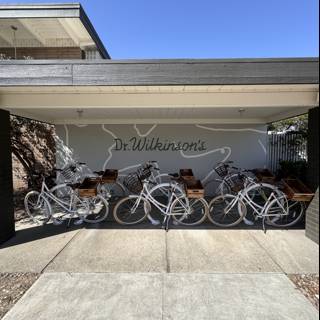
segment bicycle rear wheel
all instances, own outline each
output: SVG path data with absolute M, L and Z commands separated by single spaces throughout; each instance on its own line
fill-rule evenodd
M 305 210 L 305 204 L 302 202 L 290 201 L 292 200 L 286 201 L 279 201 L 279 199 L 273 199 L 266 210 L 267 219 L 267 223 L 275 227 L 288 227 L 292 226 L 296 224 L 300 221 L 304 214 Z
M 206 218 L 208 214 L 208 205 L 204 198 L 194 199 L 189 199 L 183 196 L 176 199 L 173 202 L 170 210 L 174 220 L 178 222 L 179 224 L 188 226 L 192 226 L 201 224 Z
M 209 204 L 209 210 L 208 217 L 211 222 L 215 225 L 222 227 L 233 227 L 239 224 L 243 220 L 246 215 L 247 211 L 246 207 L 242 200 L 236 196 L 229 194 L 227 195 L 219 196 L 211 200 Z
M 151 211 L 151 207 L 149 202 L 145 199 L 139 196 L 130 196 L 120 200 L 115 206 L 113 211 L 114 219 L 120 224 L 127 225 L 131 225 L 139 223 L 143 221 Z
M 36 223 L 42 225 L 48 222 L 51 216 L 51 207 L 47 199 L 40 194 L 39 192 L 35 191 L 31 191 L 25 196 L 24 203 L 25 208 L 26 212 L 31 219 Z

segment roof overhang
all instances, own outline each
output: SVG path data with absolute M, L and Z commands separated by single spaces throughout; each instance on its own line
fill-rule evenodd
M 70 123 L 78 124 L 125 123 L 266 123 L 306 113 L 309 109 L 319 105 L 318 68 L 318 59 L 255 59 L 251 60 L 175 60 L 111 61 L 95 62 L 73 61 L 8 61 L 0 62 L 0 108 L 6 109 L 15 114 L 57 124 Z M 84 110 L 80 114 L 77 110 Z
M 84 50 L 96 48 L 99 51 L 102 58 L 109 59 L 110 57 L 91 23 L 80 4 L 35 4 L 31 5 L 0 5 L 0 47 L 6 48 L 15 47 L 19 48 L 32 47 L 78 47 Z M 12 27 L 16 28 L 15 32 Z
M 0 87 L 0 108 L 6 109 L 15 114 L 55 124 L 77 124 L 140 123 L 267 123 L 306 113 L 309 109 L 319 105 L 318 85 L 299 84 L 301 85 L 254 85 L 170 86 L 97 86 L 85 87 L 81 86 L 73 87 Z M 78 110 L 82 110 L 80 117 Z

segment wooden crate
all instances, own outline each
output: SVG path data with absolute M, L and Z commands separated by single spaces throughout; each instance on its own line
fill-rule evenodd
M 195 179 L 192 169 L 180 169 L 180 177 L 185 180 L 195 180 Z
M 274 184 L 276 180 L 276 178 L 272 172 L 270 170 L 266 169 L 254 169 L 253 172 L 258 180 L 259 181 L 265 183 Z
M 204 188 L 200 180 L 185 180 L 185 182 L 186 194 L 188 198 L 203 198 L 204 196 Z
M 92 197 L 97 195 L 97 188 L 101 180 L 99 179 L 101 178 L 86 178 L 82 183 L 79 188 L 78 191 L 79 196 L 82 197 Z
M 305 202 L 309 202 L 313 199 L 314 195 L 308 187 L 299 180 L 297 179 L 291 179 L 287 178 L 289 179 L 283 179 L 283 190 L 284 192 L 290 200 Z
M 116 169 L 106 169 L 101 178 L 101 182 L 104 183 L 112 183 L 116 182 L 116 181 L 118 177 L 118 170 Z

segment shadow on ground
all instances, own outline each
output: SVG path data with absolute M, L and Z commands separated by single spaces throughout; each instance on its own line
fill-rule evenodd
M 163 229 L 163 225 L 152 225 L 148 219 L 147 219 L 142 223 L 130 226 L 120 225 L 114 221 L 112 213 L 112 208 L 110 208 L 110 212 L 106 221 L 98 224 L 84 224 L 80 226 L 76 226 L 72 221 L 69 228 L 66 223 L 57 227 L 51 223 L 43 226 L 33 224 L 31 225 L 26 224 L 26 228 L 20 223 L 20 228 L 16 231 L 16 235 L 11 239 L 0 246 L 0 249 L 38 240 L 73 231 L 83 229 L 130 229 L 134 230 L 151 229 Z M 178 225 L 174 225 L 171 220 L 169 225 L 169 229 L 180 230 L 185 230 L 189 229 L 196 230 L 221 230 L 222 228 L 214 225 L 207 220 L 199 226 L 194 226 L 190 227 Z M 227 229 L 234 230 L 263 230 L 261 221 L 257 220 L 251 227 L 243 222 L 237 226 Z M 163 216 L 157 211 L 153 211 L 152 217 L 162 222 Z M 300 223 L 289 229 L 305 229 L 305 222 L 303 219 Z M 267 226 L 267 231 L 271 230 L 280 229 L 271 226 Z

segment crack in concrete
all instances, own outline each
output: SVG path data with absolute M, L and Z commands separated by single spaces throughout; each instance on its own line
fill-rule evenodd
M 260 243 L 251 233 L 246 230 L 246 233 L 249 234 L 249 235 L 258 245 L 268 256 L 279 268 L 283 274 L 287 274 L 286 273 L 282 267 L 281 266 L 268 251 L 267 249 L 263 247 Z
M 62 252 L 73 240 L 82 230 L 83 232 L 83 229 L 81 229 L 77 231 L 70 239 L 58 252 L 44 267 L 41 271 L 40 274 L 43 274 L 47 268 Z

